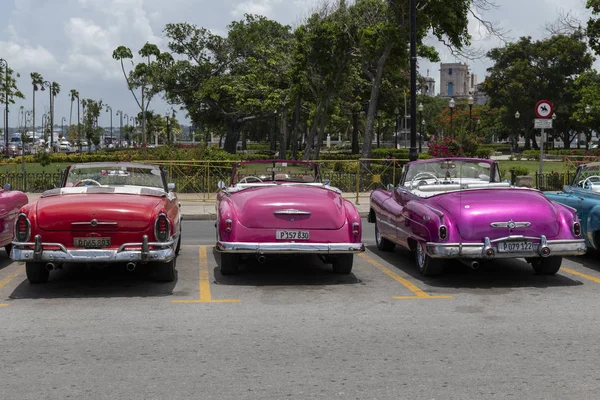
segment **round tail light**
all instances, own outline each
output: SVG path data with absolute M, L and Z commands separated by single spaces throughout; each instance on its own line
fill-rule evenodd
M 164 242 L 168 241 L 170 234 L 170 223 L 167 217 L 164 213 L 160 213 L 156 220 L 155 225 L 155 235 L 158 242 Z
M 25 214 L 20 213 L 17 218 L 14 229 L 14 235 L 17 242 L 26 242 L 29 240 L 31 232 L 31 225 L 29 220 Z
M 573 225 L 573 232 L 575 236 L 580 237 L 581 235 L 581 226 L 579 222 L 575 222 Z
M 448 233 L 447 228 L 445 225 L 441 225 L 439 228 L 439 236 L 440 240 L 443 240 L 447 239 Z

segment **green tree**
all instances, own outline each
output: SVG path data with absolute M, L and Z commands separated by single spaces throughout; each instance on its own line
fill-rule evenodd
M 7 107 L 11 104 L 15 104 L 15 98 L 25 99 L 25 97 L 21 91 L 18 88 L 16 84 L 16 78 L 20 78 L 20 74 L 16 73 L 6 64 L 4 64 L 4 68 L 0 70 L 0 103 Z M 8 101 L 8 104 L 5 103 Z M 7 136 L 8 138 L 8 131 Z
M 128 88 L 132 94 L 142 114 L 142 143 L 146 144 L 146 121 L 145 117 L 151 101 L 154 96 L 162 91 L 161 81 L 160 76 L 165 68 L 173 62 L 172 56 L 168 53 L 162 53 L 155 44 L 147 43 L 138 51 L 139 55 L 144 58 L 146 62 L 133 63 L 133 55 L 130 49 L 124 46 L 118 46 L 113 52 L 113 59 L 118 60 L 121 65 L 123 74 L 125 78 Z M 124 64 L 124 60 L 130 60 L 134 67 L 127 74 Z M 135 89 L 140 89 L 140 99 L 136 93 Z
M 569 148 L 571 140 L 576 134 L 580 124 L 573 117 L 576 92 L 575 79 L 591 67 L 594 57 L 589 53 L 583 32 L 576 31 L 572 33 L 556 35 L 539 41 L 532 41 L 530 37 L 522 37 L 515 43 L 510 43 L 504 47 L 491 50 L 487 55 L 495 64 L 488 69 L 489 74 L 484 83 L 484 91 L 488 94 L 490 106 L 504 109 L 503 121 L 508 126 L 513 128 L 513 139 L 518 138 L 518 133 L 523 129 L 526 140 L 526 149 L 530 148 L 530 140 L 536 148 L 533 124 L 535 113 L 535 104 L 543 99 L 553 102 L 557 116 L 553 132 L 563 140 L 565 148 Z M 520 118 L 516 119 L 514 114 L 519 110 Z

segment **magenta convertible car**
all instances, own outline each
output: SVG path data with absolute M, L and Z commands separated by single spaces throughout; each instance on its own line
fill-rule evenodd
M 353 253 L 364 251 L 361 221 L 356 207 L 349 201 L 344 199 L 340 191 L 326 182 L 320 183 L 316 164 L 310 162 L 278 160 L 241 162 L 234 164 L 230 187 L 220 181 L 221 190 L 217 197 L 217 237 L 216 250 L 221 253 L 220 271 L 224 275 L 237 274 L 239 262 L 254 256 L 260 263 L 264 262 L 268 256 L 288 254 L 317 254 L 324 262 L 332 264 L 334 273 L 350 274 L 353 264 Z
M 427 277 L 442 273 L 444 259 L 457 259 L 476 269 L 482 260 L 491 260 L 499 258 L 525 258 L 539 274 L 555 274 L 560 268 L 563 256 L 582 255 L 587 251 L 575 209 L 547 199 L 540 191 L 526 188 L 511 187 L 508 182 L 502 182 L 497 164 L 491 160 L 464 158 L 422 160 L 406 163 L 398 187 L 372 191 L 368 221 L 375 223 L 376 244 L 379 250 L 389 251 L 398 245 L 413 251 L 421 273 Z

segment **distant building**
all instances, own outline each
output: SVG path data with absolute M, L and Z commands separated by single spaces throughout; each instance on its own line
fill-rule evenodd
M 483 82 L 476 85 L 476 90 L 475 90 L 473 95 L 474 99 L 474 104 L 477 105 L 483 105 L 488 101 L 488 97 L 487 94 L 482 91 Z
M 424 86 L 422 87 L 421 94 L 432 97 L 435 96 L 435 79 L 429 76 L 428 76 L 424 78 L 425 82 Z
M 458 63 L 440 63 L 440 97 L 445 98 L 465 98 L 476 92 L 477 84 L 477 75 L 469 72 L 468 64 Z

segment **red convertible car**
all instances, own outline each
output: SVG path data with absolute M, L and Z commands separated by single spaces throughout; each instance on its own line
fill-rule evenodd
M 44 192 L 39 200 L 22 207 L 15 221 L 12 260 L 25 262 L 27 278 L 32 283 L 42 283 L 48 280 L 49 272 L 67 263 L 123 263 L 130 272 L 140 265 L 152 268 L 158 281 L 173 281 L 175 277 L 175 264 L 181 241 L 181 218 L 178 199 L 173 190 L 175 185 L 167 183 L 164 172 L 157 166 L 143 164 L 107 162 L 74 164 L 67 168 L 61 187 Z
M 218 184 L 222 188 L 217 197 L 217 237 L 216 250 L 221 253 L 220 271 L 224 275 L 238 273 L 238 264 L 252 255 L 262 264 L 268 256 L 290 254 L 317 254 L 326 263 L 331 263 L 334 272 L 345 274 L 351 273 L 354 253 L 364 251 L 361 220 L 356 207 L 349 201 L 344 199 L 338 189 L 330 186 L 328 182 L 320 182 L 317 167 L 314 163 L 301 161 L 271 160 L 239 162 L 233 166 L 231 185 L 227 187 L 223 181 Z
M 28 197 L 24 192 L 10 190 L 10 185 L 5 185 L 5 187 L 0 190 L 0 246 L 4 247 L 8 255 L 10 255 L 12 246 L 15 219 L 21 207 L 28 203 Z

